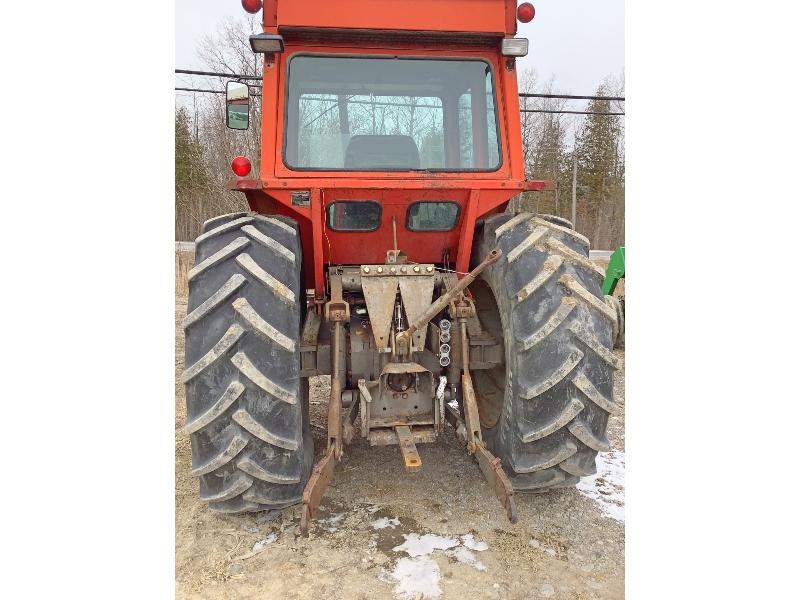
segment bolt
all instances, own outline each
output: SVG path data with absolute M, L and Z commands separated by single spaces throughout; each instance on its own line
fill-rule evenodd
M 426 269 L 427 272 L 429 273 L 433 272 L 433 268 L 432 266 L 428 266 Z
M 379 266 L 378 268 L 377 266 L 377 271 L 378 273 L 382 273 L 383 271 L 383 267 Z
M 419 273 L 420 271 L 420 270 L 419 266 L 415 266 L 414 268 L 413 266 L 413 270 L 415 273 Z
M 401 273 L 405 273 L 407 272 L 407 268 L 404 266 L 402 267 L 401 268 Z
M 395 272 L 396 274 L 396 269 L 395 267 L 391 267 L 390 269 L 390 273 L 394 274 Z
M 367 266 L 365 266 L 363 270 L 365 274 L 370 272 L 370 268 Z

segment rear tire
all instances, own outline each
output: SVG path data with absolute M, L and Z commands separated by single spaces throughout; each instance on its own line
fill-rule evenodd
M 565 218 L 550 214 L 539 213 L 535 216 L 551 223 L 574 230 L 574 224 L 569 220 Z
M 214 510 L 230 514 L 280 508 L 299 503 L 314 458 L 308 408 L 308 380 L 299 378 L 299 337 L 302 314 L 301 249 L 297 225 L 292 219 L 239 212 L 207 221 L 195 245 L 195 265 L 189 273 L 189 295 L 187 316 L 184 322 L 186 337 L 184 382 L 186 386 L 187 422 L 184 431 L 191 435 L 192 473 L 200 479 L 200 498 Z
M 502 214 L 488 218 L 476 236 L 475 262 L 483 260 L 496 245 L 504 254 L 471 287 L 481 322 L 505 347 L 505 364 L 488 371 L 473 371 L 484 440 L 491 451 L 500 458 L 516 490 L 533 492 L 575 485 L 582 476 L 596 473 L 595 458 L 598 452 L 609 450 L 606 430 L 609 415 L 618 409 L 613 400 L 613 371 L 619 364 L 612 351 L 615 311 L 606 304 L 601 288 L 604 273 L 589 260 L 589 241 L 577 232 L 529 214 L 514 215 Z

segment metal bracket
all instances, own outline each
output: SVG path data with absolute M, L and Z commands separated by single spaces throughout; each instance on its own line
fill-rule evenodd
M 408 321 L 413 322 L 423 315 L 426 308 L 432 304 L 435 280 L 430 277 L 402 277 L 398 278 L 401 297 Z M 424 326 L 418 329 L 412 336 L 412 350 L 421 351 L 425 346 L 425 340 L 428 328 Z
M 422 461 L 417 450 L 411 430 L 409 426 L 397 426 L 395 430 L 400 448 L 403 456 L 405 468 L 407 472 L 414 472 L 420 470 L 422 466 Z
M 362 276 L 361 280 L 364 297 L 366 303 L 373 335 L 375 340 L 376 347 L 381 351 L 385 351 L 391 346 L 390 333 L 395 304 L 395 300 L 398 288 L 398 278 L 393 276 L 366 278 Z
M 334 448 L 331 446 L 323 459 L 320 460 L 314 467 L 308 482 L 303 492 L 302 501 L 302 508 L 300 524 L 300 531 L 303 536 L 308 536 L 311 521 L 319 505 L 332 476 L 335 463 Z
M 518 521 L 518 517 L 514 497 L 514 490 L 509 480 L 502 467 L 501 461 L 490 452 L 481 441 L 476 447 L 476 455 L 479 466 L 485 478 L 492 486 L 496 496 L 505 509 L 509 520 L 513 525 Z
M 324 305 L 324 316 L 326 321 L 331 322 L 346 322 L 350 320 L 350 312 L 349 303 L 345 302 L 343 298 L 342 287 L 342 279 L 341 274 L 330 273 L 329 278 L 331 293 L 331 300 Z
M 463 319 L 468 320 L 476 318 L 476 310 L 473 301 L 462 294 L 460 298 L 456 298 L 450 303 L 449 310 L 452 319 L 457 320 Z

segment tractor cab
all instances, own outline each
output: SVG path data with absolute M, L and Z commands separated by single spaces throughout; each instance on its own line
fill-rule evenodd
M 303 247 L 315 265 L 306 272 L 306 282 L 321 303 L 326 283 L 322 263 L 357 264 L 382 262 L 395 243 L 414 261 L 443 265 L 461 272 L 467 271 L 475 219 L 503 209 L 510 198 L 526 189 L 544 189 L 546 182 L 525 182 L 522 160 L 515 58 L 527 55 L 528 40 L 514 37 L 518 18 L 531 20 L 530 4 L 520 10 L 509 0 L 443 0 L 399 2 L 392 0 L 305 1 L 271 0 L 263 4 L 264 33 L 251 37 L 252 50 L 264 54 L 262 157 L 257 178 L 232 181 L 232 188 L 245 192 L 252 209 L 297 217 L 309 240 Z

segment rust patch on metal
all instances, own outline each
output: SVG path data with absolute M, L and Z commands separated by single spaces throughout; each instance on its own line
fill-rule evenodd
M 302 510 L 300 524 L 300 531 L 303 536 L 307 537 L 309 532 L 310 524 L 325 492 L 332 476 L 335 463 L 334 452 L 334 448 L 332 445 L 326 454 L 314 467 L 308 482 L 303 492 L 302 501 Z
M 389 336 L 395 304 L 395 299 L 398 287 L 398 278 L 394 276 L 386 277 L 362 278 L 362 287 L 376 345 L 379 349 L 385 349 L 389 347 Z
M 496 457 L 481 442 L 477 444 L 475 453 L 482 472 L 487 481 L 491 484 L 496 495 L 505 509 L 509 521 L 513 524 L 518 521 L 518 517 L 514 497 L 514 490 L 509 480 L 502 467 L 500 459 Z
M 411 430 L 408 426 L 400 426 L 395 428 L 395 432 L 397 436 L 399 445 L 403 456 L 405 468 L 407 472 L 414 472 L 422 469 L 422 461 L 417 450 Z
M 392 429 L 377 429 L 370 432 L 369 437 L 369 442 L 370 446 L 386 446 L 398 444 L 398 437 Z M 435 429 L 430 426 L 420 426 L 414 425 L 411 429 L 411 434 L 415 444 L 426 443 L 432 443 L 436 441 L 437 437 Z

